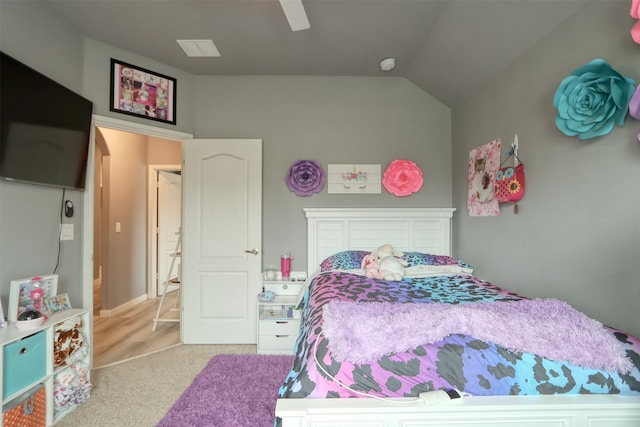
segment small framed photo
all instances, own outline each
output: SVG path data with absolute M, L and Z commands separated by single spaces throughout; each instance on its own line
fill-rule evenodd
M 58 275 L 52 274 L 53 275 L 33 276 L 35 277 L 13 280 L 10 283 L 10 297 L 7 312 L 7 317 L 10 322 L 15 322 L 20 314 L 26 310 L 33 310 L 41 312 L 46 316 L 49 316 L 48 308 L 45 303 L 45 299 L 49 297 L 57 295 Z
M 176 79 L 171 77 L 136 66 L 111 58 L 110 87 L 111 96 L 110 111 L 141 117 L 175 125 L 176 121 Z
M 68 293 L 62 294 L 46 298 L 45 302 L 48 307 L 50 313 L 53 314 L 60 311 L 68 310 L 72 308 L 69 300 Z

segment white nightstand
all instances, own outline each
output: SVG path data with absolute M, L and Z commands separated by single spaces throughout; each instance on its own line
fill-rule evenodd
M 293 354 L 295 343 L 299 334 L 300 320 L 296 315 L 294 308 L 298 294 L 302 288 L 304 282 L 278 281 L 263 281 L 264 290 L 274 292 L 276 296 L 273 301 L 267 302 L 258 300 L 258 325 L 257 354 Z

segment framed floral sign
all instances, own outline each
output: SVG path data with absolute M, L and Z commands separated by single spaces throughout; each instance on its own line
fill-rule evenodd
M 328 193 L 341 194 L 381 194 L 381 165 L 377 164 L 328 164 Z
M 111 71 L 110 88 L 111 96 L 110 111 L 136 116 L 176 125 L 176 113 L 175 109 L 176 99 L 176 79 L 139 67 L 116 60 L 111 58 Z

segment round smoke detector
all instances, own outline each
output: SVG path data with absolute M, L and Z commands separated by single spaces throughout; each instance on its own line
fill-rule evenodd
M 389 71 L 395 68 L 396 63 L 396 59 L 391 57 L 389 58 L 382 59 L 379 65 L 381 70 L 384 71 Z

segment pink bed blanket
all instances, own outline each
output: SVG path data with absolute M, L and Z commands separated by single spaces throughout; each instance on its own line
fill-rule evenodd
M 577 366 L 627 373 L 634 366 L 614 336 L 599 322 L 574 309 L 565 302 L 553 299 L 534 299 L 504 302 L 484 302 L 464 304 L 366 302 L 342 301 L 332 301 L 325 305 L 323 313 L 323 333 L 330 343 L 333 358 L 338 361 L 365 362 L 379 360 L 382 356 L 411 349 L 424 344 L 437 342 L 452 334 L 462 334 L 499 345 L 513 352 L 529 352 L 555 361 L 572 363 Z

